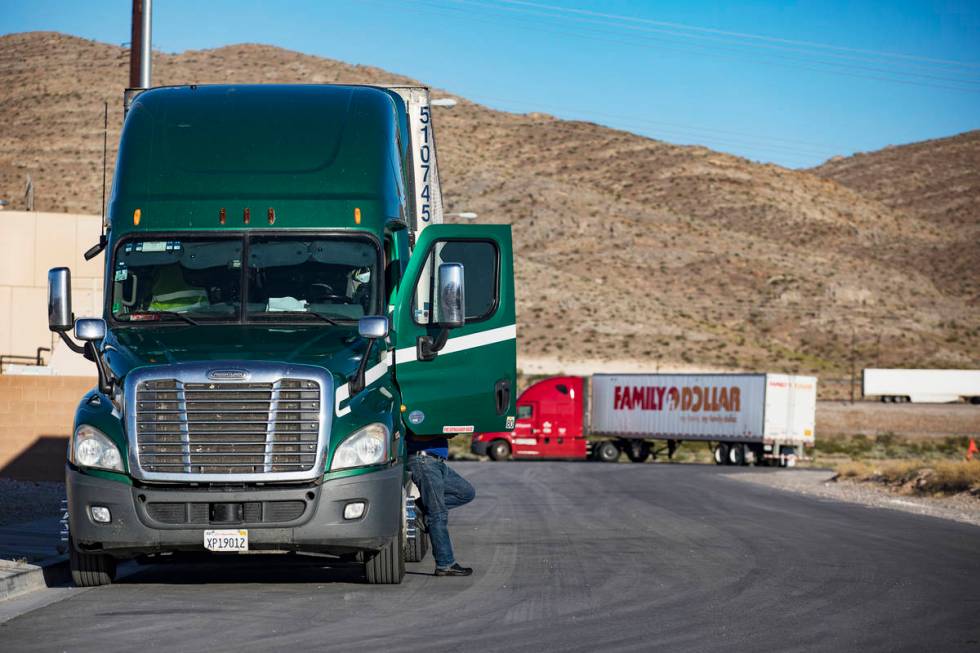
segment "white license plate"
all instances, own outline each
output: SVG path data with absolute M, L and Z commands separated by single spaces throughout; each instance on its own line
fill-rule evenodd
M 228 530 L 205 530 L 203 539 L 205 548 L 211 551 L 221 552 L 236 551 L 248 551 L 248 529 L 230 529 Z

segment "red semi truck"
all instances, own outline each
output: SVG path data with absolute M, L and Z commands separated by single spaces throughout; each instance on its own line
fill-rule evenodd
M 750 463 L 792 465 L 813 445 L 817 378 L 776 374 L 598 374 L 588 378 L 564 376 L 550 378 L 530 385 L 519 397 L 514 431 L 474 434 L 470 450 L 493 460 L 520 459 L 588 459 L 615 463 L 623 452 L 632 462 L 642 462 L 664 450 L 671 456 L 677 446 L 686 441 L 707 442 L 717 464 L 741 465 Z

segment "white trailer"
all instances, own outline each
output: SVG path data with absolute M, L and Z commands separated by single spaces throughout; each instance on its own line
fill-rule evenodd
M 974 404 L 980 404 L 980 370 L 932 369 L 881 369 L 870 368 L 862 370 L 862 393 L 864 397 L 879 397 L 882 402 L 946 403 L 964 400 Z
M 630 457 L 645 458 L 649 450 L 648 440 L 667 440 L 671 450 L 679 442 L 695 440 L 715 443 L 713 453 L 717 464 L 744 464 L 748 462 L 774 461 L 791 465 L 814 443 L 817 378 L 779 374 L 597 374 L 592 377 L 589 416 L 589 431 L 594 435 L 616 437 L 616 448 L 623 448 Z M 593 447 L 602 459 L 602 443 Z

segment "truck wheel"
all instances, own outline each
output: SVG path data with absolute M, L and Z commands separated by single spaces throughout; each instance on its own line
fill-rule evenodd
M 77 551 L 73 543 L 69 540 L 69 561 L 71 574 L 74 584 L 78 587 L 91 587 L 111 584 L 115 578 L 116 572 L 116 560 L 110 556 L 103 554 L 91 554 Z
M 716 465 L 723 465 L 728 464 L 729 450 L 728 443 L 718 443 L 713 453 L 714 458 Z
M 488 449 L 488 455 L 491 460 L 496 461 L 503 461 L 508 459 L 511 452 L 510 445 L 504 440 L 495 440 L 490 445 Z
M 428 539 L 427 534 L 417 531 L 416 536 L 408 541 L 406 552 L 406 562 L 420 562 L 424 560 L 428 550 Z
M 405 561 L 402 543 L 404 538 L 404 523 L 402 523 L 399 533 L 388 541 L 381 550 L 374 552 L 369 551 L 364 554 L 365 573 L 368 584 L 400 584 L 405 574 Z
M 597 461 L 610 463 L 617 462 L 619 458 L 620 452 L 614 443 L 608 441 L 604 441 L 599 444 L 597 448 Z
M 732 444 L 729 449 L 729 463 L 732 465 L 741 466 L 746 464 L 746 459 L 745 446 L 742 444 Z
M 631 442 L 625 449 L 628 458 L 631 462 L 638 463 L 642 463 L 646 461 L 650 454 L 650 448 L 648 443 L 644 442 Z
M 424 559 L 428 549 L 428 542 L 427 535 L 418 528 L 417 521 L 413 524 L 414 530 L 414 536 L 406 538 L 405 549 L 405 562 L 420 562 Z M 407 499 L 412 502 L 414 507 L 414 499 Z M 418 509 L 413 507 L 413 511 Z
M 969 399 L 969 403 L 975 405 L 980 405 L 980 397 L 972 397 Z

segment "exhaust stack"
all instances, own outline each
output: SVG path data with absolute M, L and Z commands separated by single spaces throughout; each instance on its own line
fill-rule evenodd
M 130 50 L 130 67 L 129 84 L 124 95 L 124 116 L 136 95 L 151 86 L 152 58 L 152 0 L 133 0 L 132 11 Z

